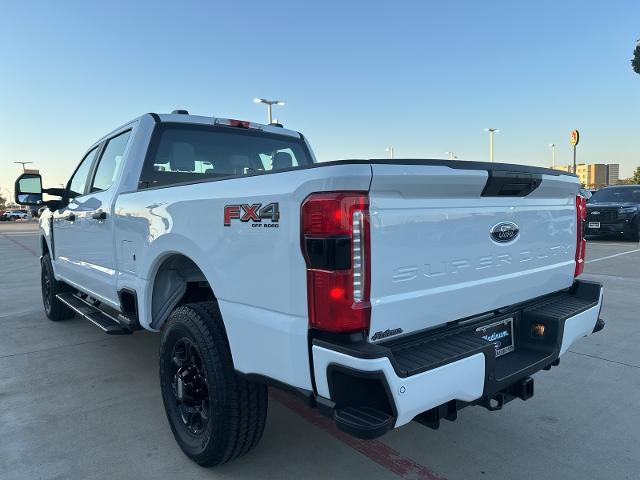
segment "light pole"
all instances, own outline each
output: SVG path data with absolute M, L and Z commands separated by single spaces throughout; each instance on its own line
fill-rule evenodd
M 549 144 L 549 146 L 552 150 L 552 168 L 555 168 L 556 150 L 556 144 L 554 143 Z
M 449 159 L 452 160 L 459 158 L 455 155 L 454 156 L 454 152 L 450 151 L 446 151 L 448 152 L 444 152 L 444 153 L 449 155 Z
M 26 162 L 16 161 L 12 163 L 19 164 L 21 164 L 23 169 L 23 174 L 25 170 L 25 165 L 27 164 L 31 164 L 34 162 Z
M 488 132 L 489 132 L 490 142 L 490 162 L 494 163 L 494 149 L 493 145 L 494 139 L 494 133 L 496 133 L 500 131 L 499 129 L 493 128 L 485 128 L 484 130 Z
M 278 100 L 269 100 L 262 98 L 254 98 L 254 103 L 262 103 L 266 105 L 267 105 L 268 123 L 271 124 L 273 123 L 272 114 L 272 106 L 274 105 L 283 106 L 286 104 L 284 101 Z
M 390 155 L 390 159 L 394 159 L 394 147 L 390 146 L 392 147 L 385 148 L 385 152 L 388 152 Z

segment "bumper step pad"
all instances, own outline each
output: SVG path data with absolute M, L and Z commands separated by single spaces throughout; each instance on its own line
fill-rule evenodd
M 556 321 L 563 321 L 584 311 L 597 305 L 599 297 L 588 296 L 582 292 L 583 295 L 574 294 L 567 292 L 546 301 L 544 301 L 532 307 L 525 309 L 524 312 L 527 317 L 533 318 L 537 321 L 551 320 Z M 581 289 L 586 291 L 586 288 Z
M 87 301 L 72 293 L 57 294 L 57 297 L 61 302 L 80 315 L 101 329 L 105 333 L 111 335 L 124 335 L 133 333 L 132 330 L 121 324 L 113 317 Z
M 334 411 L 334 418 L 339 429 L 355 437 L 365 439 L 371 439 L 376 438 L 382 435 L 392 428 L 394 423 L 394 417 L 386 413 L 380 411 L 374 408 L 365 406 L 361 407 L 347 406 L 348 407 L 338 408 Z
M 406 377 L 447 364 L 478 353 L 494 354 L 494 348 L 493 344 L 475 335 L 471 332 L 462 332 L 460 333 L 437 336 L 391 347 L 392 354 L 399 376 Z

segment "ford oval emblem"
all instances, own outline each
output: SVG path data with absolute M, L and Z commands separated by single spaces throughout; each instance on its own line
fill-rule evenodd
M 499 243 L 507 243 L 513 241 L 518 237 L 519 233 L 519 229 L 518 225 L 512 222 L 501 222 L 492 227 L 490 232 L 491 238 L 495 241 Z

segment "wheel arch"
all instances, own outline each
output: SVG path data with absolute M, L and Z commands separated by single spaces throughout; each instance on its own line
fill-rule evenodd
M 150 270 L 149 279 L 149 286 L 146 297 L 147 312 L 149 316 L 148 324 L 154 330 L 159 330 L 173 310 L 180 304 L 197 301 L 216 300 L 214 289 L 205 272 L 192 257 L 182 252 L 175 250 L 165 252 L 154 261 Z

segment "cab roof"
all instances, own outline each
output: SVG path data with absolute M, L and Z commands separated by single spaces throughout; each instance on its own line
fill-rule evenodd
M 192 115 L 187 113 L 175 113 L 178 112 L 187 112 L 183 110 L 174 110 L 174 112 L 166 114 L 148 114 L 153 116 L 156 121 L 162 122 L 185 123 L 189 124 L 214 125 L 216 124 L 225 125 L 225 121 L 229 120 L 234 121 L 233 119 L 218 117 L 212 117 L 196 115 Z M 279 126 L 239 120 L 238 122 L 250 124 L 249 128 L 256 129 L 270 133 L 289 136 L 297 138 L 301 138 L 300 132 L 284 128 Z

